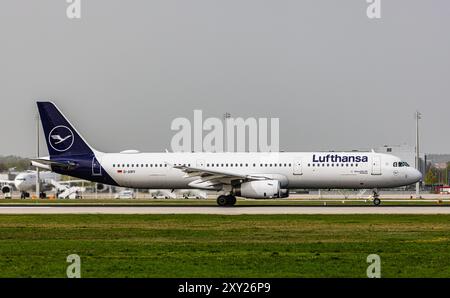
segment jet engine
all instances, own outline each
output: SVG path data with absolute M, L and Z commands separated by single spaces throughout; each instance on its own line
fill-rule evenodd
M 107 188 L 104 184 L 98 183 L 96 185 L 96 190 L 101 192 L 107 190 Z
M 10 186 L 4 185 L 1 189 L 2 193 L 5 194 L 10 193 L 12 190 Z
M 238 187 L 234 189 L 234 194 L 238 196 L 250 198 L 261 199 L 275 198 L 282 197 L 279 195 L 285 195 L 287 191 L 280 188 L 280 182 L 277 180 L 262 180 L 258 181 L 244 182 Z

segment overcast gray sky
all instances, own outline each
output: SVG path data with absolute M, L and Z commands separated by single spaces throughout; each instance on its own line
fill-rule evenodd
M 280 117 L 280 148 L 288 151 L 333 150 L 376 147 L 386 144 L 414 144 L 414 113 L 416 109 L 422 111 L 422 148 L 424 152 L 450 153 L 450 2 L 446 0 L 382 0 L 381 20 L 371 20 L 366 17 L 366 0 L 313 0 L 309 1 L 261 0 L 82 0 L 81 20 L 69 20 L 66 16 L 66 0 L 2 0 L 0 6 L 0 119 L 1 137 L 0 154 L 31 156 L 35 155 L 35 99 L 47 99 L 55 101 L 90 144 L 102 151 L 111 152 L 129 149 L 160 151 L 170 147 L 170 141 L 175 132 L 170 130 L 171 121 L 177 117 L 193 118 L 193 109 L 202 109 L 205 117 L 221 117 L 226 110 L 236 117 Z

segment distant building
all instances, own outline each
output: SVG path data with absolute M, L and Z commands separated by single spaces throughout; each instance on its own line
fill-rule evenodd
M 427 166 L 430 165 L 431 165 L 437 168 L 445 168 L 446 164 L 450 162 L 450 154 L 427 154 L 425 158 Z

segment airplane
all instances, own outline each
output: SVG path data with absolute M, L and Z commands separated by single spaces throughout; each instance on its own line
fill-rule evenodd
M 218 206 L 233 206 L 236 202 L 236 196 L 255 199 L 284 198 L 289 196 L 289 189 L 373 189 L 373 205 L 380 205 L 378 189 L 400 187 L 418 182 L 422 177 L 421 173 L 397 157 L 389 154 L 370 152 L 223 152 L 219 153 L 205 152 L 141 153 L 136 150 L 128 150 L 117 153 L 103 153 L 90 146 L 54 103 L 47 101 L 38 101 L 37 105 L 49 153 L 48 157 L 39 157 L 32 160 L 32 165 L 58 173 L 108 185 L 139 189 L 198 189 L 218 192 L 217 202 Z M 61 136 L 62 142 L 51 136 Z
M 11 193 L 13 184 L 17 190 L 21 192 L 21 198 L 24 199 L 30 196 L 29 192 L 36 190 L 36 171 L 30 171 L 21 172 L 16 176 L 14 180 L 0 180 L 0 183 L 3 184 L 1 190 L 3 194 Z M 48 181 L 52 180 L 56 181 L 60 180 L 60 175 L 56 173 L 49 171 L 44 171 L 39 173 L 42 184 L 42 188 L 40 188 L 44 191 L 40 193 L 40 198 L 45 198 L 46 196 L 45 191 L 49 190 L 53 187 Z

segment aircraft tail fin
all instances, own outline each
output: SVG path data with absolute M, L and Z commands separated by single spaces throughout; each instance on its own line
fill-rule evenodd
M 50 102 L 39 101 L 37 104 L 44 133 L 45 138 L 50 156 L 50 158 L 55 157 L 64 157 L 78 155 L 93 154 L 94 150 L 83 138 L 76 130 L 58 108 L 54 103 Z

